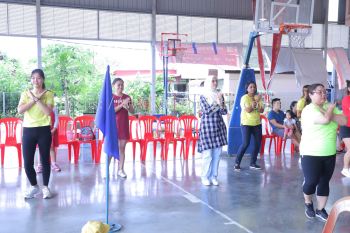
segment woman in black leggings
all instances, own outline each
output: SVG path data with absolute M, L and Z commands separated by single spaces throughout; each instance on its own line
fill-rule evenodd
M 303 190 L 305 203 L 305 213 L 307 218 L 312 218 L 316 217 L 323 221 L 327 221 L 328 215 L 325 209 L 329 194 L 329 182 L 332 176 L 335 167 L 336 143 L 336 133 L 338 124 L 344 125 L 347 121 L 346 117 L 340 114 L 340 111 L 335 108 L 335 104 L 330 104 L 326 102 L 327 92 L 322 84 L 313 84 L 309 86 L 308 98 L 311 98 L 311 103 L 306 106 L 301 113 L 302 135 L 300 145 L 300 153 L 302 156 L 301 163 L 304 176 Z M 312 198 L 316 190 L 317 207 L 316 211 L 314 210 Z
M 240 171 L 240 164 L 245 153 L 250 143 L 250 139 L 253 134 L 254 138 L 254 147 L 251 156 L 250 164 L 250 168 L 253 169 L 260 170 L 261 168 L 256 162 L 260 147 L 262 135 L 262 130 L 261 126 L 260 113 L 264 112 L 264 107 L 261 98 L 257 93 L 257 87 L 255 82 L 251 81 L 246 84 L 246 94 L 242 96 L 240 101 L 241 109 L 241 119 L 242 145 L 239 147 L 236 158 L 234 168 L 235 171 Z
M 44 72 L 40 69 L 34 69 L 31 74 L 31 82 L 33 86 L 33 89 L 24 91 L 21 95 L 18 107 L 18 114 L 24 114 L 23 125 L 23 131 L 22 140 L 24 164 L 26 173 L 31 186 L 25 195 L 25 198 L 32 198 L 40 192 L 36 177 L 36 173 L 34 169 L 34 158 L 36 147 L 38 144 L 40 155 L 41 163 L 43 166 L 43 186 L 42 191 L 44 199 L 49 198 L 52 196 L 48 186 L 50 175 L 50 147 L 51 143 L 50 118 L 50 114 L 54 105 L 54 97 L 53 93 L 47 90 L 44 83 L 45 77 Z

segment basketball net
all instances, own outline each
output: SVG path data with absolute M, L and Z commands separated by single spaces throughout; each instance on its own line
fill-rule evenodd
M 305 48 L 305 40 L 311 33 L 311 27 L 310 25 L 298 24 L 281 24 L 280 27 L 280 33 L 285 34 L 287 34 L 289 39 L 289 47 L 292 48 Z

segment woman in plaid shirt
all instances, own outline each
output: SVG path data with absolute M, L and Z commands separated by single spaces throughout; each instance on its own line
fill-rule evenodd
M 222 93 L 219 93 L 217 89 L 218 81 L 216 76 L 209 76 L 205 82 L 205 94 L 200 96 L 201 117 L 198 146 L 198 152 L 202 153 L 202 171 L 201 180 L 202 184 L 208 186 L 212 184 L 215 185 L 219 185 L 217 178 L 218 174 L 218 168 L 223 145 L 227 145 L 227 135 L 226 126 L 221 115 L 226 115 L 227 111 Z

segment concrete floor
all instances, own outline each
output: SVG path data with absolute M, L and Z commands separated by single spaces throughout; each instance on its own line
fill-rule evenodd
M 224 233 L 228 232 L 241 233 L 257 232 L 266 233 L 294 232 L 321 233 L 324 224 L 316 219 L 309 220 L 305 217 L 301 186 L 303 179 L 298 156 L 284 155 L 280 157 L 265 155 L 260 161 L 264 171 L 253 171 L 248 169 L 249 156 L 244 157 L 241 172 L 232 171 L 234 158 L 223 155 L 220 165 L 219 177 L 220 187 L 205 187 L 200 184 L 201 161 L 199 155 L 186 161 L 172 158 L 172 152 L 169 153 L 170 160 L 165 162 L 148 155 L 146 163 L 134 162 L 129 155 L 124 167 L 128 176 L 125 180 L 117 177 L 115 164 L 111 164 L 109 223 L 121 223 L 123 227 L 120 232 L 137 233 L 165 232 L 170 233 L 205 232 Z M 25 201 L 22 195 L 29 185 L 24 170 L 16 168 L 17 154 L 7 149 L 5 157 L 5 167 L 0 169 L 0 232 L 7 233 L 79 233 L 83 225 L 89 220 L 106 221 L 105 183 L 102 173 L 106 171 L 104 164 L 96 165 L 89 161 L 89 150 L 82 150 L 83 156 L 78 166 L 67 162 L 66 148 L 59 148 L 58 161 L 62 168 L 61 173 L 52 173 L 50 187 L 54 194 L 52 199 L 45 200 L 40 197 Z M 331 195 L 326 209 L 330 211 L 332 204 L 339 198 L 350 195 L 350 178 L 343 178 L 340 172 L 342 165 L 342 155 L 338 155 L 336 169 L 331 182 Z M 350 214 L 342 214 L 337 224 L 337 232 L 350 232 Z M 39 184 L 42 184 L 41 175 L 38 175 Z

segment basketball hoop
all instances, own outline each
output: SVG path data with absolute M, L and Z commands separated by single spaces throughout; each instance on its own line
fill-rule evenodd
M 186 49 L 185 45 L 183 43 L 187 43 L 187 34 L 169 33 L 161 33 L 161 56 L 164 57 L 175 57 L 176 61 L 176 63 L 181 63 Z
M 279 29 L 281 34 L 287 34 L 289 39 L 289 47 L 294 48 L 304 48 L 305 46 L 305 41 L 306 37 L 310 35 L 312 27 L 310 25 L 304 24 L 281 24 Z

